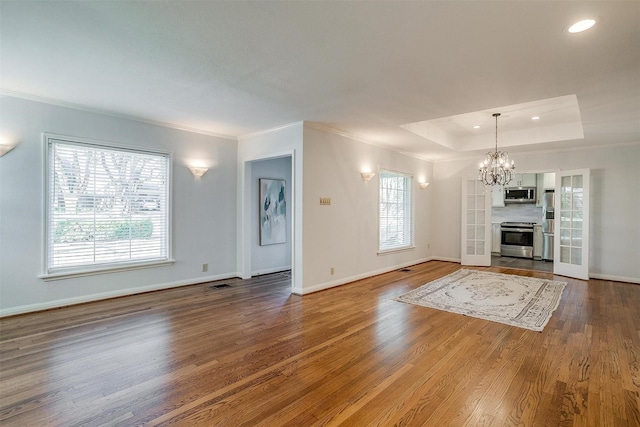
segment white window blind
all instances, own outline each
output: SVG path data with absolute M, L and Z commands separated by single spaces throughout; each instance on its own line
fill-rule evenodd
M 383 252 L 386 251 L 408 248 L 413 246 L 413 225 L 411 176 L 395 172 L 385 170 L 381 170 L 379 181 L 379 251 Z
M 78 270 L 95 270 L 140 262 L 169 260 L 169 224 L 168 191 L 170 160 L 169 154 L 123 149 L 73 140 L 67 140 L 48 137 L 47 141 L 48 157 L 47 204 L 46 208 L 47 220 L 46 269 L 48 274 Z

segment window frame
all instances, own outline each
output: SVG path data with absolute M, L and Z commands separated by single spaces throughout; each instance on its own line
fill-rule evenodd
M 50 133 L 43 133 L 43 195 L 42 262 L 42 272 L 38 277 L 46 281 L 123 271 L 169 265 L 175 262 L 172 255 L 172 222 L 173 217 L 172 206 L 172 187 L 173 157 L 170 151 L 121 144 L 79 137 Z M 160 258 L 153 258 L 130 261 L 117 261 L 105 263 L 79 265 L 75 266 L 49 268 L 50 259 L 51 213 L 51 169 L 53 165 L 50 160 L 50 150 L 54 142 L 60 142 L 64 144 L 100 148 L 125 152 L 156 155 L 166 157 L 166 185 L 165 192 L 166 208 L 165 217 L 166 231 L 165 235 L 166 255 Z
M 377 254 L 382 255 L 415 249 L 415 187 L 413 184 L 414 179 L 413 174 L 386 168 L 379 168 L 378 173 L 378 201 L 377 205 L 378 217 L 378 247 Z M 410 202 L 409 212 L 410 218 L 409 225 L 410 229 L 409 238 L 410 239 L 409 243 L 399 246 L 382 249 L 381 246 L 381 217 L 380 213 L 382 201 L 381 186 L 383 175 L 387 173 L 403 177 L 410 188 L 406 192 L 410 197 Z

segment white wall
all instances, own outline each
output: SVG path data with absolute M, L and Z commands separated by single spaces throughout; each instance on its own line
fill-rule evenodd
M 431 186 L 424 190 L 419 189 L 417 177 L 423 176 L 430 182 L 433 170 L 431 163 L 325 131 L 306 125 L 304 129 L 304 268 L 303 293 L 311 292 L 420 262 L 429 258 L 431 202 L 432 198 Z M 415 249 L 378 256 L 378 167 L 414 174 Z M 365 167 L 369 167 L 377 174 L 370 182 L 363 182 L 359 172 Z M 318 201 L 322 197 L 331 197 L 331 206 L 321 206 Z M 329 273 L 332 266 L 335 274 Z
M 160 126 L 6 96 L 0 98 L 0 133 L 19 139 L 19 145 L 0 159 L 0 314 L 5 315 L 160 288 L 236 276 L 236 164 L 237 143 L 231 140 L 182 131 Z M 44 282 L 36 276 L 42 273 L 43 219 L 43 193 L 44 153 L 42 131 L 133 146 L 156 148 L 173 152 L 173 215 L 172 228 L 174 265 Z M 184 164 L 189 161 L 202 161 L 211 168 L 200 180 L 196 180 Z M 209 272 L 202 273 L 202 263 L 209 263 Z
M 292 237 L 291 222 L 291 199 L 291 157 L 282 157 L 280 158 L 251 162 L 251 208 L 253 220 L 251 224 L 251 275 L 257 275 L 291 269 L 291 241 Z M 281 179 L 285 180 L 286 224 L 286 243 L 261 246 L 260 241 L 259 213 L 260 215 L 259 178 Z
M 453 260 L 460 259 L 460 191 L 462 175 L 475 176 L 477 159 L 430 163 L 358 141 L 301 122 L 240 138 L 238 142 L 105 115 L 5 96 L 0 98 L 0 127 L 2 136 L 16 137 L 20 145 L 0 159 L 0 316 L 132 293 L 236 276 L 250 277 L 253 269 L 252 229 L 257 223 L 252 200 L 258 199 L 251 185 L 261 173 L 259 160 L 287 157 L 290 161 L 291 245 L 294 293 L 308 293 L 436 257 Z M 173 152 L 173 265 L 45 282 L 37 277 L 42 272 L 44 151 L 42 131 L 111 142 L 121 145 L 156 148 Z M 640 282 L 640 268 L 636 242 L 640 241 L 640 142 L 633 145 L 574 151 L 512 155 L 520 171 L 527 172 L 592 168 L 590 272 L 595 277 Z M 423 191 L 415 184 L 415 249 L 384 255 L 377 255 L 378 175 L 369 183 L 362 182 L 359 172 L 365 167 L 386 168 L 425 177 L 432 184 Z M 195 179 L 185 165 L 193 160 L 207 163 L 210 169 L 201 180 Z M 331 206 L 319 206 L 319 197 L 331 197 Z M 210 264 L 208 273 L 201 272 L 203 262 Z
M 592 277 L 640 283 L 640 258 L 638 254 L 638 244 L 640 237 L 640 142 L 632 145 L 571 151 L 541 153 L 511 154 L 520 172 L 532 172 L 591 168 L 590 243 L 590 273 Z M 460 211 L 461 177 L 466 174 L 472 176 L 477 175 L 477 158 L 455 161 L 437 162 L 434 166 L 434 193 L 436 202 L 432 211 L 433 254 L 442 259 L 460 259 Z

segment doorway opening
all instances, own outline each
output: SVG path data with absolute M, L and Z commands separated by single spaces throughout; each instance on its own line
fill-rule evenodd
M 292 194 L 291 190 L 292 160 L 290 156 L 251 161 L 250 187 L 251 191 L 250 215 L 256 220 L 251 221 L 251 244 L 250 277 L 286 271 L 290 271 L 292 266 Z
M 296 172 L 295 151 L 291 151 L 249 159 L 242 162 L 241 180 L 240 221 L 238 228 L 238 273 L 243 280 L 255 276 L 279 273 L 285 273 L 291 276 L 292 294 L 297 289 L 295 285 L 301 281 L 297 275 L 301 270 L 301 258 L 295 254 L 299 245 L 296 241 L 296 227 L 299 213 L 296 209 L 297 198 L 296 193 Z M 282 238 L 264 240 L 262 218 L 264 212 L 260 211 L 264 204 L 260 202 L 264 195 L 261 188 L 266 183 L 269 189 L 275 184 L 278 188 L 278 192 L 272 196 L 277 198 L 278 210 L 278 226 L 283 228 L 276 234 Z M 274 222 L 270 222 L 269 227 L 273 231 Z
M 536 251 L 535 237 L 532 242 L 531 250 L 533 260 L 537 260 L 536 252 L 542 254 L 549 253 L 543 249 L 544 241 L 553 241 L 553 253 L 547 257 L 553 260 L 553 274 L 589 280 L 589 230 L 590 182 L 590 168 L 571 170 L 560 170 L 555 172 L 553 189 L 554 217 L 552 231 L 554 238 L 549 240 L 538 237 L 538 242 L 543 241 Z M 503 221 L 495 219 L 493 198 L 497 186 L 491 187 L 491 196 L 485 186 L 475 177 L 463 176 L 461 196 L 461 265 L 492 266 L 491 257 L 496 241 L 493 237 L 496 227 L 503 234 Z M 542 224 L 537 225 L 537 217 L 543 218 L 542 211 L 533 210 L 534 221 L 523 221 L 521 217 L 510 225 L 517 229 L 516 224 L 538 228 L 538 233 L 542 234 Z M 529 198 L 526 203 L 530 205 L 534 201 Z M 530 263 L 529 268 L 540 266 Z M 501 256 L 503 243 L 501 240 L 500 245 Z
M 553 249 L 555 172 L 540 172 L 536 171 L 516 175 L 508 187 L 495 186 L 491 188 L 491 205 L 490 209 L 491 235 L 491 266 L 520 269 L 536 271 L 554 272 Z

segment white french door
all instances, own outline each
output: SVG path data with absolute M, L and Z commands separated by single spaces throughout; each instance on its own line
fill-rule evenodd
M 476 177 L 463 177 L 462 181 L 461 220 L 462 225 L 461 236 L 461 265 L 491 266 L 491 231 L 490 227 L 491 205 L 491 190 L 486 188 Z
M 580 170 L 560 171 L 556 173 L 555 195 L 554 260 L 554 274 L 562 275 L 587 280 L 589 276 L 589 207 L 590 169 L 581 169 Z

